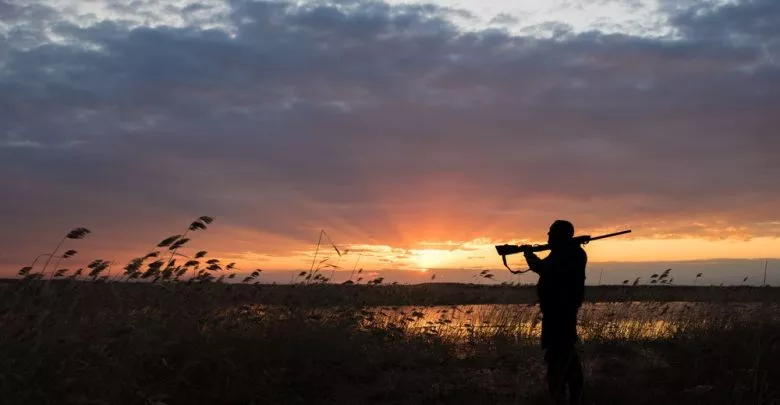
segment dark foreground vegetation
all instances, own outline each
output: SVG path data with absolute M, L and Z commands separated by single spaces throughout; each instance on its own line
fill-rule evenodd
M 312 284 L 262 284 L 258 285 L 199 283 L 196 289 L 211 291 L 212 299 L 229 304 L 244 302 L 255 304 L 280 304 L 321 306 L 346 305 L 375 306 L 380 305 L 424 305 L 523 304 L 536 303 L 536 285 L 489 285 L 442 283 L 435 283 L 411 285 L 374 285 Z M 712 286 L 586 286 L 585 302 L 729 302 L 751 302 L 780 303 L 780 287 L 730 286 L 726 287 Z M 51 280 L 48 288 L 54 291 L 71 289 L 76 283 L 80 286 L 80 293 L 99 296 L 109 291 L 127 296 L 147 296 L 151 293 L 158 294 L 180 293 L 187 285 L 179 284 L 152 284 L 143 282 L 115 283 L 95 282 L 73 282 L 66 280 Z M 0 290 L 17 282 L 11 279 L 0 280 Z
M 455 324 L 455 314 L 464 312 L 461 306 L 440 307 L 435 318 L 420 307 L 372 308 L 376 305 L 413 305 L 533 302 L 532 288 L 439 285 L 409 286 L 252 286 L 248 285 L 45 282 L 27 280 L 0 284 L 0 397 L 3 404 L 390 404 L 468 403 L 527 404 L 545 403 L 542 354 L 537 345 L 538 312 L 533 304 L 502 309 L 488 321 Z M 780 330 L 775 289 L 652 287 L 589 288 L 591 298 L 615 298 L 604 312 L 583 311 L 582 326 L 588 404 L 780 404 Z M 707 314 L 682 308 L 669 319 L 669 304 L 635 304 L 637 300 L 677 301 L 682 299 L 709 300 Z M 761 301 L 749 311 L 735 310 L 728 300 L 749 300 Z M 659 319 L 669 320 L 664 333 L 652 335 L 641 332 L 655 328 Z

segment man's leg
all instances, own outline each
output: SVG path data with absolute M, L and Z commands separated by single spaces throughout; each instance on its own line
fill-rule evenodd
M 544 357 L 547 364 L 547 378 L 548 390 L 550 397 L 555 404 L 565 404 L 566 394 L 566 370 L 565 365 L 566 357 L 562 355 L 560 348 L 556 347 L 548 347 Z
M 565 374 L 565 379 L 568 386 L 570 395 L 569 400 L 570 404 L 580 404 L 583 390 L 584 382 L 582 366 L 576 345 L 578 340 L 577 331 L 577 315 L 578 309 L 575 309 L 569 313 L 566 322 L 565 330 L 567 331 L 566 336 L 566 344 L 567 362 Z
M 576 347 L 572 346 L 569 351 L 568 359 L 564 378 L 569 389 L 569 404 L 574 405 L 581 404 L 584 384 L 584 380 L 582 366 L 580 358 L 577 352 Z

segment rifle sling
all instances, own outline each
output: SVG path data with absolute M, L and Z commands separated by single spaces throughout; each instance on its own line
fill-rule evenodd
M 502 260 L 505 267 L 513 274 L 521 274 L 530 271 L 530 268 L 525 270 L 519 270 L 517 271 L 513 270 L 508 266 L 506 258 L 506 255 L 502 255 Z

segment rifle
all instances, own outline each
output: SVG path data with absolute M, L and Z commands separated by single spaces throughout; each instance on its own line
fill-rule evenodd
M 549 244 L 537 245 L 515 245 L 506 244 L 502 245 L 496 245 L 495 247 L 498 253 L 502 258 L 503 264 L 508 270 L 514 274 L 520 274 L 529 271 L 530 269 L 522 271 L 514 271 L 507 265 L 506 256 L 512 254 L 530 252 L 537 252 L 550 250 Z M 585 245 L 592 241 L 626 234 L 631 232 L 631 230 L 625 230 L 608 234 L 592 237 L 589 235 L 576 236 L 571 240 L 575 243 Z

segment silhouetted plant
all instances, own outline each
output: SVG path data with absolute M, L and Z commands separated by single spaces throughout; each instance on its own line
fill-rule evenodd
M 56 254 L 67 239 L 82 239 L 87 236 L 91 232 L 86 228 L 80 227 L 74 229 L 70 231 L 63 237 L 55 248 L 51 253 L 47 254 L 46 253 L 47 259 L 40 274 L 44 275 L 47 268 L 51 260 Z M 33 268 L 34 264 L 29 267 Z M 41 258 L 41 255 L 37 256 Z
M 157 277 L 160 273 L 162 267 L 164 263 L 162 260 L 158 260 L 151 263 L 147 266 L 147 270 L 141 274 L 141 279 L 146 279 L 152 277 Z
M 26 274 L 23 278 L 24 281 L 34 281 L 41 280 L 43 277 L 43 273 L 28 273 L 30 274 Z
M 191 240 L 188 238 L 183 238 L 176 240 L 168 249 L 174 252 L 185 244 Z
M 192 259 L 176 252 L 191 240 L 185 236 L 190 232 L 207 229 L 207 225 L 212 223 L 214 218 L 206 216 L 201 216 L 190 224 L 183 234 L 170 236 L 157 243 L 156 248 L 167 248 L 171 253 L 167 262 L 160 260 L 160 251 L 155 250 L 142 257 L 132 259 L 124 268 L 124 275 L 127 280 L 138 279 L 152 279 L 152 282 L 163 281 L 171 281 L 178 282 L 189 270 L 193 268 L 193 276 L 191 280 L 198 279 L 198 269 L 201 261 L 195 260 L 206 256 L 207 251 L 198 251 Z M 177 266 L 175 256 L 185 256 L 188 260 L 183 265 Z M 209 270 L 216 271 L 222 268 L 213 265 L 219 261 L 213 258 L 210 262 Z M 158 259 L 147 265 L 146 271 L 141 270 L 145 261 L 152 258 Z
M 353 268 L 347 281 L 351 281 L 355 273 L 355 271 L 359 262 L 362 257 L 362 253 L 360 253 L 357 258 L 353 266 Z M 346 282 L 343 284 L 355 284 L 353 283 L 346 283 Z
M 660 276 L 658 276 L 658 279 L 661 280 L 665 279 L 670 276 L 669 275 L 672 269 L 667 269 L 663 272 L 662 272 Z
M 185 232 L 174 240 L 169 248 L 171 252 L 169 262 L 172 260 L 178 249 L 191 239 L 185 238 L 189 232 L 194 232 L 199 230 L 203 230 L 207 229 L 207 225 L 211 224 L 215 218 L 207 216 L 202 216 L 197 219 L 191 223 Z
M 323 228 L 319 235 L 317 244 L 315 250 L 310 269 L 308 273 L 304 279 L 307 283 L 314 280 L 315 274 L 320 270 L 325 267 L 336 266 L 336 265 L 325 266 L 323 267 L 323 263 L 327 262 L 330 259 L 326 257 L 326 258 L 318 263 L 316 261 L 322 241 L 323 236 L 327 238 L 331 245 L 331 246 L 340 258 L 342 256 L 341 252 Z M 315 269 L 315 264 L 318 266 Z M 333 267 L 334 269 L 339 267 Z
M 82 274 L 83 272 L 83 268 L 79 268 L 71 276 L 67 277 L 72 280 L 78 279 Z
M 367 282 L 367 284 L 372 285 L 377 285 L 382 284 L 382 283 L 384 280 L 384 278 L 382 277 L 378 277 L 374 279 Z
M 181 235 L 176 235 L 163 239 L 159 244 L 158 242 L 157 247 L 168 247 L 171 245 L 181 237 Z
M 492 274 L 490 270 L 482 270 L 481 272 L 473 276 L 472 277 L 472 278 L 476 278 L 478 279 L 478 283 L 481 284 L 481 280 L 484 279 L 493 280 L 494 278 L 494 274 Z
M 141 269 L 144 260 L 150 256 L 148 255 L 143 258 L 135 258 L 130 261 L 124 268 L 124 273 L 127 279 L 128 280 L 138 278 L 141 273 L 140 269 Z
M 67 259 L 72 257 L 78 253 L 76 250 L 68 250 L 65 252 L 60 256 L 58 258 L 57 262 L 55 262 L 54 269 L 58 269 L 60 264 L 63 259 Z
M 52 253 L 41 253 L 35 257 L 30 266 L 26 266 L 21 269 L 20 274 L 24 269 L 25 273 L 25 274 L 30 273 L 32 269 L 33 269 L 40 258 L 45 257 L 50 257 Z
M 257 269 L 254 271 L 248 276 L 243 279 L 242 283 L 248 283 L 255 280 L 260 274 L 262 271 L 261 269 Z
M 90 271 L 89 270 L 88 276 L 94 280 L 92 281 L 97 280 L 101 273 L 107 269 L 110 265 L 109 261 L 102 260 L 100 259 L 96 259 L 90 263 L 87 267 Z
M 53 278 L 55 278 L 64 277 L 69 270 L 65 268 L 64 269 L 60 269 L 55 271 L 53 274 Z

